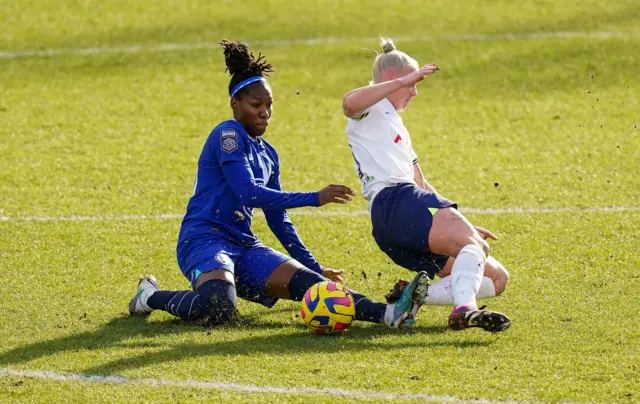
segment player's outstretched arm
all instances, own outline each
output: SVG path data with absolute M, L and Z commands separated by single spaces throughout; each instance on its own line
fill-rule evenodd
M 322 200 L 320 196 L 322 192 L 286 192 L 274 190 L 258 184 L 256 182 L 248 162 L 246 161 L 231 161 L 225 162 L 222 166 L 222 171 L 236 197 L 246 206 L 250 207 L 268 209 L 285 209 L 312 206 L 322 206 Z
M 239 130 L 234 127 L 214 130 L 207 142 L 207 147 L 211 148 L 224 175 L 235 196 L 246 206 L 250 207 L 268 209 L 286 209 L 311 206 L 321 206 L 331 203 L 343 204 L 349 202 L 354 194 L 352 190 L 342 185 L 330 185 L 317 192 L 287 192 L 267 187 L 257 183 L 248 160 L 247 147 L 244 137 L 240 135 Z M 272 177 L 279 176 L 279 168 L 276 168 Z
M 330 203 L 345 204 L 351 201 L 353 196 L 356 194 L 349 188 L 343 185 L 329 185 L 323 189 L 319 193 L 319 206 L 323 206 Z
M 264 209 L 265 218 L 270 229 L 286 250 L 290 256 L 308 268 L 330 279 L 329 276 L 335 277 L 339 277 L 340 273 L 334 274 L 333 270 L 325 269 L 320 265 L 304 244 L 287 214 L 285 210 L 281 209 Z M 279 165 L 276 165 L 273 173 L 267 184 L 267 188 L 276 191 L 281 191 Z M 325 192 L 324 200 L 330 198 L 329 192 Z
M 264 212 L 267 223 L 270 229 L 290 256 L 308 268 L 322 275 L 323 268 L 309 251 L 299 236 L 292 222 L 284 210 L 265 209 Z
M 432 74 L 439 70 L 438 66 L 434 64 L 429 64 L 402 77 L 380 83 L 359 88 L 349 91 L 344 97 L 342 106 L 344 115 L 351 118 L 359 115 L 392 93 L 401 88 L 414 86 L 418 82 L 423 80 L 426 75 Z

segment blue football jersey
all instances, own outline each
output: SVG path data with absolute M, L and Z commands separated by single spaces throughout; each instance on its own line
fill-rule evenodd
M 270 228 L 293 257 L 312 269 L 321 268 L 303 245 L 287 215 L 285 209 L 306 206 L 319 206 L 318 192 L 304 193 L 281 191 L 279 179 L 280 172 L 278 155 L 275 149 L 262 138 L 252 139 L 242 125 L 234 120 L 228 120 L 215 127 L 206 141 L 199 159 L 193 194 L 188 204 L 180 231 L 178 244 L 191 237 L 203 235 L 210 235 L 228 240 L 238 245 L 253 246 L 260 243 L 251 230 L 252 217 L 254 208 L 263 208 Z

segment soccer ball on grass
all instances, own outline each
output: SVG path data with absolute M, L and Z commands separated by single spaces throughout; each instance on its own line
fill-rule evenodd
M 355 306 L 352 294 L 343 284 L 330 281 L 325 281 L 313 285 L 305 294 L 302 301 L 301 315 L 304 322 L 307 326 L 318 334 L 331 334 L 343 331 L 347 329 L 355 316 Z

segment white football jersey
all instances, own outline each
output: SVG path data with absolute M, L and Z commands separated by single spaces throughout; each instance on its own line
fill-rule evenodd
M 415 183 L 414 176 L 414 165 L 417 161 L 417 156 L 412 147 L 411 139 L 408 131 L 404 125 L 402 119 L 391 103 L 385 98 L 357 117 L 349 118 L 346 127 L 346 132 L 348 140 L 355 162 L 355 168 L 361 180 L 363 196 L 368 200 L 370 209 L 372 200 L 381 189 L 400 183 Z

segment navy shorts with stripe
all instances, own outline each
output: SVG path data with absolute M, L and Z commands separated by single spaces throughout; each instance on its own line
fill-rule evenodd
M 185 276 L 190 281 L 193 288 L 199 275 L 203 273 L 219 269 L 227 270 L 234 274 L 237 295 L 243 299 L 261 304 L 267 307 L 272 307 L 278 299 L 265 295 L 265 286 L 268 278 L 277 267 L 292 258 L 273 249 L 260 244 L 248 247 L 239 245 L 222 238 L 208 235 L 200 235 L 183 240 L 177 247 L 177 258 L 179 267 Z
M 373 228 L 372 233 L 374 238 L 380 249 L 388 255 L 396 264 L 413 271 L 426 271 L 432 279 L 445 265 L 449 256 L 436 254 L 429 251 L 428 238 L 433 219 L 432 210 L 451 207 L 458 208 L 455 203 L 435 193 L 430 192 L 410 183 L 402 183 L 391 187 L 384 188 L 373 199 L 371 210 L 371 216 Z

